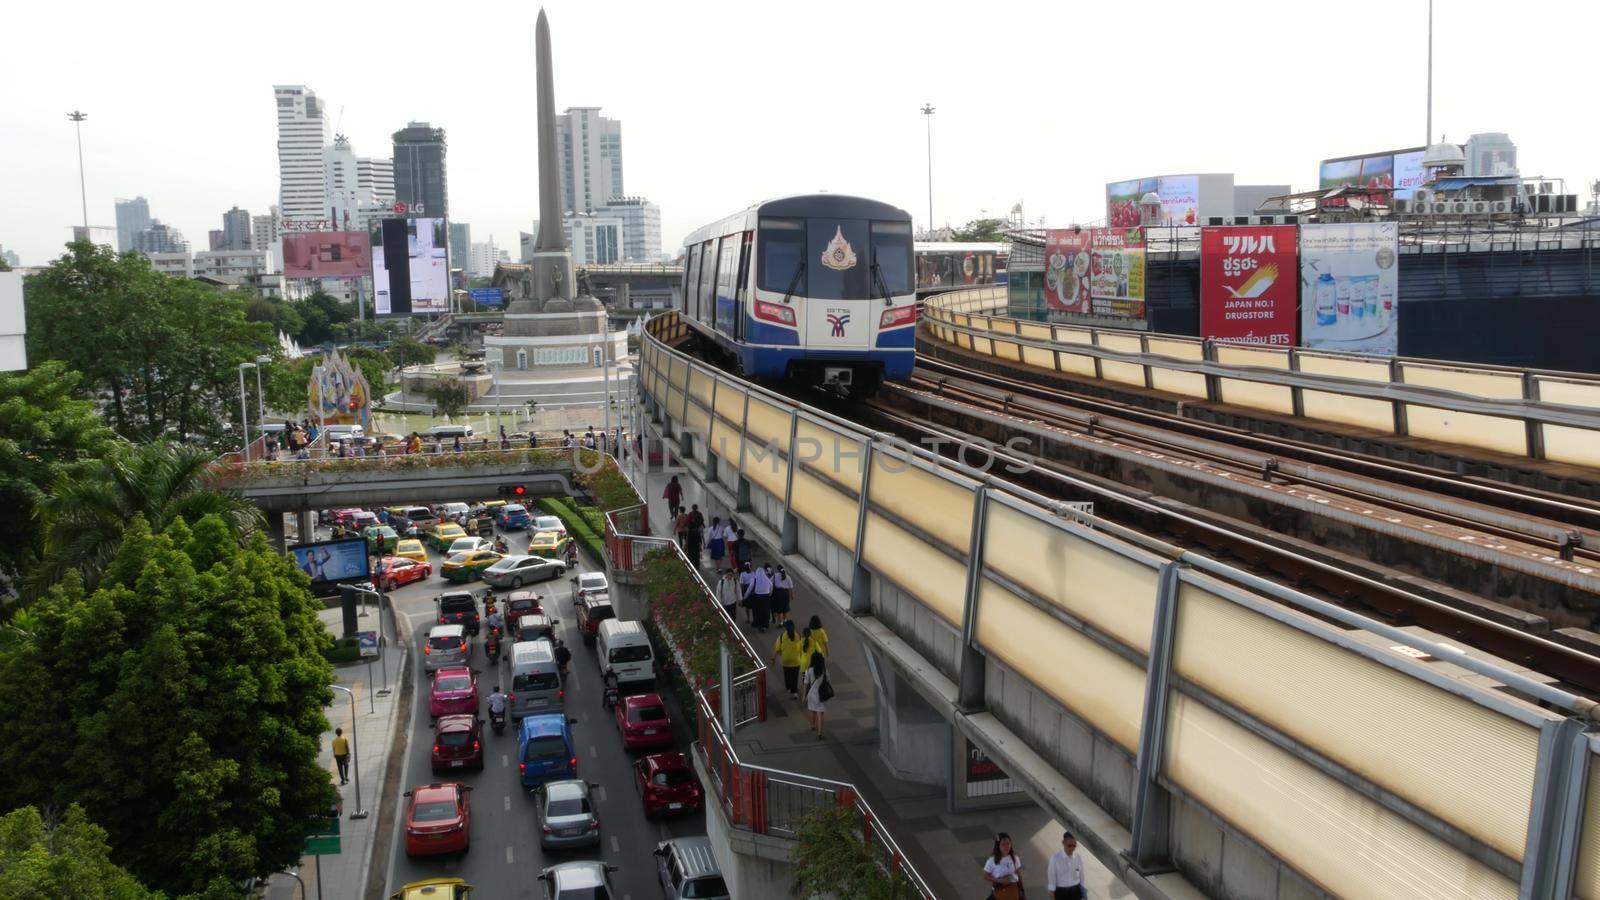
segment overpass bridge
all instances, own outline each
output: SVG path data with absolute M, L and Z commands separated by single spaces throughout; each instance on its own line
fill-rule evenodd
M 850 614 L 876 664 L 912 690 L 877 690 L 880 752 L 899 768 L 949 780 L 926 749 L 930 717 L 990 756 L 1141 897 L 1318 897 L 1356 892 L 1375 897 L 1600 897 L 1600 709 L 1514 664 L 1379 622 L 1226 563 L 1094 517 L 1007 481 L 1004 473 L 963 466 L 727 375 L 662 343 L 675 324 L 671 313 L 650 321 L 638 374 L 651 422 L 692 478 L 731 509 L 753 538 L 782 554 L 797 579 Z M 1300 392 L 1303 408 L 1370 413 L 1363 400 L 1417 411 L 1457 402 L 1459 415 L 1517 419 L 1516 435 L 1537 428 L 1544 453 L 1582 456 L 1584 418 L 1558 409 L 1369 383 L 1342 374 L 1293 384 L 1229 360 L 1136 357 L 1166 344 L 1132 346 L 1114 335 L 1083 341 L 1034 323 L 1009 324 L 950 308 L 930 314 L 935 335 L 1014 360 L 1074 366 L 1120 381 L 1278 400 L 1262 383 Z M 1421 412 L 1414 419 L 1450 435 L 1475 432 Z M 1504 446 L 1513 428 L 1486 423 Z

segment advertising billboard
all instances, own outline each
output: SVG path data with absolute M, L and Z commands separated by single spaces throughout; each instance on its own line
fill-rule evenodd
M 1320 163 L 1318 184 L 1320 190 L 1330 190 L 1341 187 L 1365 187 L 1393 189 L 1395 199 L 1410 199 L 1416 189 L 1424 183 L 1425 173 L 1422 164 L 1425 148 L 1410 148 L 1402 150 L 1324 160 Z
M 1094 314 L 1141 318 L 1145 317 L 1145 234 L 1142 228 L 1099 228 L 1090 230 L 1090 278 L 1091 310 Z
M 1215 340 L 1289 347 L 1296 344 L 1297 326 L 1298 270 L 1296 248 L 1296 226 L 1270 226 L 1206 227 L 1201 230 L 1200 287 L 1201 337 Z
M 1051 230 L 1046 232 L 1044 253 L 1046 262 L 1044 299 L 1048 312 L 1087 313 L 1091 310 L 1090 277 L 1090 229 L 1076 230 Z
M 283 273 L 286 278 L 352 278 L 371 274 L 373 258 L 369 234 L 362 232 L 333 232 L 287 233 L 282 235 Z
M 288 548 L 297 566 L 311 578 L 313 588 L 329 583 L 370 579 L 370 570 L 368 552 L 365 540 L 360 538 L 304 543 Z
M 448 231 L 443 218 L 388 218 L 377 222 L 372 240 L 372 265 L 376 314 L 380 316 L 397 316 L 419 314 L 441 314 L 448 311 L 450 295 L 448 256 Z
M 1301 294 L 1305 299 L 1301 309 L 1301 342 L 1304 347 L 1394 355 L 1398 348 L 1398 229 L 1394 223 L 1309 225 L 1300 226 L 1300 272 Z
M 1147 178 L 1111 183 L 1106 186 L 1107 225 L 1113 227 L 1136 227 L 1141 224 L 1139 201 L 1147 193 L 1156 193 L 1161 201 L 1160 225 L 1191 226 L 1200 224 L 1200 177 L 1195 175 L 1178 175 Z

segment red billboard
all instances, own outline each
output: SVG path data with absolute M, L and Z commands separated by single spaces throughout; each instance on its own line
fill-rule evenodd
M 351 278 L 372 274 L 372 254 L 370 238 L 366 232 L 309 232 L 282 234 L 284 270 L 283 275 L 288 278 Z
M 1056 312 L 1087 313 L 1091 311 L 1091 230 L 1087 229 L 1050 230 L 1046 234 L 1044 253 L 1046 263 L 1044 296 L 1047 310 Z
M 1201 229 L 1201 336 L 1208 339 L 1289 347 L 1297 345 L 1297 302 L 1299 273 L 1297 257 L 1297 226 L 1240 226 L 1206 227 Z

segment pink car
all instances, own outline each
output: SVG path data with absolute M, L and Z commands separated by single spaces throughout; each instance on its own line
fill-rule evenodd
M 440 668 L 434 673 L 429 702 L 430 716 L 436 719 L 444 716 L 461 714 L 476 715 L 479 708 L 478 688 L 476 675 L 471 669 L 463 666 L 449 666 Z

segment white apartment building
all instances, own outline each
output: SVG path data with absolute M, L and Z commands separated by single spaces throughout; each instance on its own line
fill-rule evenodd
M 198 276 L 207 276 L 236 285 L 244 283 L 252 276 L 266 274 L 272 271 L 272 253 L 265 250 L 219 250 L 196 252 L 193 257 L 193 275 Z
M 610 199 L 597 211 L 599 215 L 621 219 L 623 223 L 623 245 L 621 261 L 636 263 L 658 263 L 662 255 L 661 211 L 659 205 L 640 197 L 619 197 Z
M 620 262 L 626 237 L 625 223 L 620 217 L 606 215 L 574 215 L 567 218 L 564 224 L 574 264 L 611 264 Z
M 193 260 L 188 252 L 147 252 L 143 254 L 150 262 L 153 270 L 160 273 L 185 278 L 191 278 L 194 274 Z
M 556 117 L 557 150 L 561 165 L 560 175 L 563 211 L 569 213 L 594 213 L 610 199 L 623 196 L 623 178 L 620 121 L 599 116 L 599 107 L 571 107 L 563 114 Z
M 314 92 L 302 85 L 276 85 L 274 89 L 278 119 L 278 152 L 280 171 L 279 209 L 283 219 L 294 221 L 321 220 L 329 217 L 325 205 L 327 191 L 323 149 L 330 144 L 329 127 L 324 109 Z

